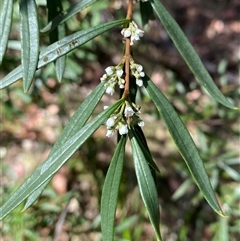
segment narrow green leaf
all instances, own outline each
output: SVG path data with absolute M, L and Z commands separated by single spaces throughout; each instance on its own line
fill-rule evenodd
M 99 0 L 83 0 L 78 3 L 72 6 L 68 9 L 67 10 L 62 12 L 56 17 L 45 27 L 40 31 L 45 34 L 48 33 L 56 28 L 56 27 L 64 22 L 70 18 L 77 13 L 88 7 L 97 1 Z
M 51 180 L 51 178 L 47 180 L 40 186 L 28 197 L 26 202 L 22 211 L 24 211 L 34 204 L 35 202 L 42 193 Z
M 134 162 L 135 170 L 139 187 L 141 196 L 142 198 L 148 213 L 151 222 L 158 240 L 162 240 L 160 233 L 159 227 L 160 219 L 160 212 L 159 207 L 158 196 L 155 184 L 149 168 L 148 163 L 141 149 L 133 132 L 130 130 L 129 132 L 129 136 L 131 144 Z
M 4 218 L 8 214 L 16 207 L 27 198 L 36 190 L 53 176 L 61 167 L 90 136 L 99 128 L 119 106 L 124 102 L 121 98 L 120 100 L 105 110 L 87 124 L 82 128 L 78 130 L 74 136 L 66 141 L 63 145 L 49 155 L 45 162 L 40 165 L 33 173 L 30 177 L 28 177 L 25 181 L 13 194 L 10 198 L 0 209 L 0 220 Z
M 0 89 L 3 89 L 14 83 L 18 80 L 22 78 L 22 65 L 21 65 L 17 67 L 13 70 L 1 80 L 0 81 Z
M 11 28 L 12 17 L 13 5 L 13 0 L 2 0 L 4 1 L 0 3 L 1 7 L 0 18 L 0 40 L 0 66 L 1 64 L 3 59 L 7 46 L 9 35 Z
M 20 4 L 21 26 L 21 36 L 22 56 L 22 60 L 23 84 L 24 92 L 27 92 L 29 89 L 33 80 L 37 65 L 38 61 L 39 49 L 39 36 L 38 17 L 37 8 L 35 0 L 20 0 Z
M 137 129 L 136 126 L 133 130 L 134 136 L 135 136 L 138 143 L 141 148 L 142 152 L 143 152 L 145 157 L 148 162 L 148 163 L 156 172 L 160 173 L 160 171 L 158 167 L 154 161 L 152 157 L 149 149 L 144 135 L 143 132 L 139 132 L 140 129 L 141 131 L 141 128 L 137 126 Z
M 58 58 L 70 52 L 76 48 L 84 44 L 99 35 L 117 26 L 126 24 L 130 20 L 124 19 L 118 20 L 98 25 L 99 26 L 88 28 L 90 29 L 80 31 L 68 36 L 57 42 L 47 47 L 47 48 L 40 52 L 38 64 L 38 69 L 52 62 Z M 22 78 L 22 65 L 11 71 L 11 72 L 0 81 L 0 89 L 6 88 L 8 86 L 14 83 L 18 80 Z
M 197 149 L 188 131 L 180 118 L 174 108 L 164 95 L 147 76 L 144 79 L 144 85 L 149 95 L 156 106 L 166 125 L 178 149 L 186 163 L 195 182 L 199 188 L 202 192 L 205 198 L 214 211 L 223 217 L 223 214 L 216 198 L 205 169 L 202 161 L 200 157 Z
M 48 22 L 50 22 L 58 15 L 62 13 L 63 9 L 61 1 L 57 0 L 47 0 L 48 18 Z M 59 40 L 58 32 L 58 28 L 56 28 L 51 32 L 49 33 L 50 43 L 53 43 Z
M 124 157 L 125 153 L 126 135 L 121 137 L 111 161 L 107 174 L 104 184 L 102 193 L 101 202 L 101 222 L 102 236 L 104 241 L 110 241 L 114 240 L 114 229 L 115 225 L 114 224 L 115 214 L 117 206 L 117 200 L 120 184 L 123 167 Z
M 55 152 L 63 146 L 66 141 L 73 137 L 76 132 L 85 125 L 85 124 L 93 112 L 105 92 L 105 90 L 104 83 L 100 83 L 88 96 L 76 111 L 67 124 L 63 130 L 60 136 L 54 145 L 49 155 L 50 155 Z M 29 196 L 23 210 L 25 210 L 33 204 L 41 194 L 44 189 L 50 181 L 50 179 L 47 181 Z
M 63 9 L 61 1 L 57 0 L 47 0 L 48 16 L 48 22 L 52 21 L 55 17 L 62 13 Z M 65 23 L 59 25 L 59 26 L 49 33 L 50 42 L 51 44 L 58 41 L 60 39 L 64 38 L 65 36 Z M 66 56 L 62 56 L 55 61 L 55 67 L 57 79 L 60 83 L 61 81 L 64 73 L 66 60 Z
M 56 59 L 55 63 L 55 67 L 57 79 L 60 83 L 62 79 L 64 74 L 66 63 L 66 55 L 65 55 L 61 57 L 57 59 Z M 58 26 L 58 31 L 59 39 L 63 39 L 61 38 L 65 37 L 65 25 L 63 24 Z
M 97 26 L 89 28 L 85 30 L 79 31 L 64 38 L 47 47 L 40 53 L 38 66 L 39 68 L 53 61 L 61 56 L 65 55 L 65 54 L 70 52 L 81 45 L 84 44 L 90 40 L 103 33 L 119 25 L 122 25 L 128 22 L 130 20 L 123 19 L 122 20 L 118 20 L 107 23 L 101 24 Z
M 151 3 L 156 13 L 160 20 L 173 42 L 194 75 L 199 82 L 208 92 L 213 98 L 225 106 L 233 109 L 237 109 L 233 104 L 229 102 L 226 98 L 220 91 L 213 81 L 207 70 L 206 70 L 199 57 L 190 43 L 182 31 L 179 26 L 160 2 L 159 0 L 151 0 Z

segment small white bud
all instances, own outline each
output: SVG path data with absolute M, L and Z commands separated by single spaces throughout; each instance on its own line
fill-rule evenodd
M 142 79 L 138 79 L 137 78 L 136 83 L 140 88 L 143 84 L 143 83 Z
M 115 92 L 114 88 L 113 88 L 110 86 L 108 86 L 106 90 L 106 93 L 112 95 L 113 95 L 114 91 Z
M 106 122 L 106 124 L 107 128 L 112 127 L 115 125 L 115 122 L 114 118 L 110 117 Z
M 123 75 L 123 71 L 124 70 L 120 69 L 116 71 L 116 74 L 119 78 L 120 77 Z
M 142 127 L 145 125 L 144 121 L 140 120 L 142 121 L 138 122 L 138 124 L 141 128 Z
M 119 129 L 119 134 L 122 135 L 127 134 L 128 133 L 128 129 L 127 125 L 122 125 Z
M 107 79 L 107 75 L 105 74 L 99 79 L 103 82 Z
M 114 131 L 112 130 L 107 130 L 106 136 L 108 137 L 112 137 L 114 135 Z
M 142 72 L 143 68 L 143 66 L 141 65 L 137 65 L 137 70 L 139 73 Z
M 108 76 L 109 76 L 113 74 L 113 68 L 114 67 L 110 66 L 105 69 L 105 70 Z
M 125 106 L 124 113 L 125 117 L 129 117 L 133 116 L 135 112 L 133 110 L 131 106 L 127 106 L 126 108 Z
M 122 35 L 126 38 L 131 36 L 131 34 L 132 34 L 130 29 L 126 28 L 127 29 L 123 29 L 121 33 L 122 33 Z

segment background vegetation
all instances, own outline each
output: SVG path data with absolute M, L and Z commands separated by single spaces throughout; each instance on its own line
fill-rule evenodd
M 138 100 L 142 107 L 142 117 L 146 123 L 144 130 L 148 138 L 151 150 L 162 175 L 156 176 L 161 209 L 162 236 L 166 241 L 228 240 L 234 241 L 239 239 L 240 217 L 239 203 L 240 199 L 239 150 L 239 113 L 221 106 L 206 94 L 198 85 L 158 21 L 151 21 L 145 32 L 143 40 L 134 49 L 134 56 L 137 62 L 142 64 L 146 72 L 171 101 L 190 131 L 196 143 L 223 208 L 228 217 L 222 218 L 217 216 L 198 192 L 197 187 L 189 177 L 187 169 L 170 138 L 165 126 L 158 118 L 158 114 L 145 93 L 139 93 Z M 4 203 L 11 194 L 34 169 L 45 159 L 58 136 L 71 115 L 88 94 L 99 82 L 106 66 L 117 64 L 121 58 L 122 50 L 119 28 L 109 33 L 97 38 L 68 55 L 66 69 L 62 83 L 57 82 L 52 63 L 37 72 L 35 84 L 27 94 L 23 93 L 21 81 L 1 92 L 1 168 L 2 172 L 0 192 Z M 101 240 L 99 220 L 99 202 L 104 180 L 116 140 L 105 136 L 105 127 L 98 130 L 67 163 L 57 174 L 35 205 L 23 213 L 20 213 L 21 207 L 14 211 L 14 218 L 8 216 L 1 224 L 1 240 Z M 238 1 L 212 1 L 184 0 L 176 2 L 167 1 L 168 8 L 193 44 L 208 70 L 224 94 L 235 100 L 239 99 L 239 33 L 238 12 L 240 8 Z M 139 194 L 129 148 L 120 191 L 116 222 L 116 234 L 119 240 L 154 240 L 154 235 Z M 103 0 L 67 21 L 67 34 L 72 32 L 125 16 L 125 1 L 112 1 L 109 7 L 109 1 Z M 16 2 L 13 23 L 8 50 L 0 69 L 0 79 L 20 63 L 19 19 Z M 44 1 L 38 1 L 41 27 L 45 26 L 47 22 Z M 104 105 L 108 105 L 112 100 L 105 96 L 97 112 L 101 112 Z M 43 45 L 49 43 L 49 38 L 40 38 Z M 140 24 L 140 16 L 137 12 L 134 17 Z M 64 9 L 70 5 L 64 0 Z

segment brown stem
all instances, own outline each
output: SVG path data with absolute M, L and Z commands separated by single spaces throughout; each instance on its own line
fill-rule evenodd
M 133 5 L 133 0 L 129 0 L 127 14 L 126 19 L 130 19 L 131 20 L 132 19 Z
M 129 36 L 127 39 L 126 37 L 125 50 L 125 82 L 125 86 L 123 96 L 123 98 L 125 98 L 129 95 L 130 83 L 130 67 L 131 49 L 130 43 L 131 41 Z M 133 4 L 133 0 L 129 0 L 127 14 L 126 19 L 132 20 Z

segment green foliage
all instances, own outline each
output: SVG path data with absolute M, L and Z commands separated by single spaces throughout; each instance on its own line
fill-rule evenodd
M 11 29 L 11 25 L 13 6 L 13 0 L 4 0 L 2 4 L 2 9 L 5 9 L 5 11 L 2 11 L 0 19 L 1 20 L 0 25 L 1 25 L 0 34 L 1 35 L 0 44 L 1 48 L 0 49 L 0 65 L 2 62 L 2 60 L 4 56 L 7 46 L 9 35 Z
M 189 133 L 181 120 L 171 104 L 168 102 L 167 98 L 163 95 L 149 78 L 146 78 L 146 88 L 152 100 L 156 106 L 168 128 L 169 131 L 174 141 L 185 161 L 194 180 L 210 205 L 218 214 L 223 215 L 223 214 L 215 196 L 203 164 L 196 147 Z
M 126 141 L 126 137 L 124 136 L 122 137 L 121 137 L 111 161 L 106 178 L 103 189 L 102 193 L 101 206 L 101 218 L 102 234 L 104 238 L 105 241 L 110 240 L 108 241 L 114 240 L 114 224 L 115 214 L 117 206 L 117 200 L 123 168 L 124 157 Z
M 39 31 L 38 24 L 37 7 L 35 1 L 21 0 L 20 3 L 21 26 L 21 41 L 22 59 L 21 57 L 22 63 L 23 86 L 24 92 L 28 91 L 30 87 L 35 73 L 38 60 L 39 50 Z
M 49 64 L 54 62 L 57 79 L 60 83 L 67 67 L 66 55 L 92 40 L 116 27 L 122 26 L 125 44 L 125 54 L 118 65 L 106 68 L 106 74 L 101 78 L 102 82 L 90 93 L 69 120 L 44 163 L 37 168 L 0 208 L 0 219 L 8 218 L 22 202 L 26 201 L 23 211 L 30 208 L 36 201 L 45 189 L 50 181 L 56 173 L 93 134 L 104 123 L 107 127 L 107 136 L 111 136 L 118 130 L 118 142 L 108 170 L 105 182 L 103 186 L 101 201 L 101 224 L 103 241 L 115 240 L 115 235 L 126 230 L 123 224 L 115 227 L 115 217 L 125 158 L 125 148 L 128 137 L 131 144 L 133 161 L 140 194 L 146 209 L 157 240 L 163 240 L 160 233 L 160 214 L 155 172 L 160 173 L 158 166 L 155 162 L 142 129 L 144 123 L 140 118 L 140 108 L 136 103 L 138 88 L 143 85 L 151 100 L 156 107 L 167 127 L 169 132 L 185 162 L 188 169 L 204 197 L 214 211 L 221 216 L 224 215 L 218 202 L 204 166 L 204 159 L 200 157 L 199 152 L 190 134 L 175 108 L 165 96 L 142 70 L 142 65 L 136 64 L 130 53 L 130 46 L 141 37 L 142 31 L 137 28 L 131 18 L 131 14 L 125 19 L 116 20 L 91 26 L 87 20 L 84 28 L 74 33 L 67 35 L 66 27 L 73 16 L 84 11 L 93 4 L 100 1 L 92 0 L 83 0 L 65 10 L 60 1 L 47 1 L 48 23 L 40 32 L 38 7 L 35 1 L 20 0 L 21 28 L 21 64 L 3 78 L 0 83 L 0 88 L 4 89 L 22 79 L 24 92 L 29 91 L 31 86 L 35 87 L 34 78 L 36 71 Z M 238 109 L 228 101 L 215 84 L 193 48 L 178 25 L 159 0 L 152 0 L 148 2 L 140 2 L 140 9 L 143 25 L 154 19 L 154 10 L 176 47 L 202 87 L 207 90 L 214 100 L 231 109 Z M 3 59 L 11 26 L 11 18 L 13 7 L 13 1 L 3 1 L 3 9 L 0 14 L 1 23 L 6 22 L 1 30 L 0 64 Z M 115 85 L 119 86 L 120 99 L 96 116 L 92 116 L 105 92 L 113 94 Z M 233 179 L 239 182 L 240 176 L 231 165 L 239 164 L 239 160 L 228 159 L 228 161 L 218 160 L 217 166 Z M 221 236 L 223 241 L 227 241 L 229 232 L 227 224 L 228 220 L 221 217 L 216 227 L 216 240 Z M 192 182 L 188 179 L 178 190 L 173 197 L 175 201 L 185 194 Z M 39 33 L 49 36 L 50 42 L 48 46 L 40 49 L 42 35 Z M 138 218 L 134 216 L 127 220 L 127 226 L 131 226 Z M 123 238 L 130 239 L 128 230 Z M 212 183 L 218 183 L 217 178 L 213 178 Z M 184 235 L 186 231 L 185 227 L 181 231 Z M 59 207 L 51 209 L 59 211 Z M 179 240 L 183 240 L 180 233 Z M 129 6 L 133 2 L 129 0 Z M 207 158 L 211 155 L 206 153 Z M 182 173 L 186 174 L 183 168 Z M 134 35 L 138 31 L 138 36 Z

